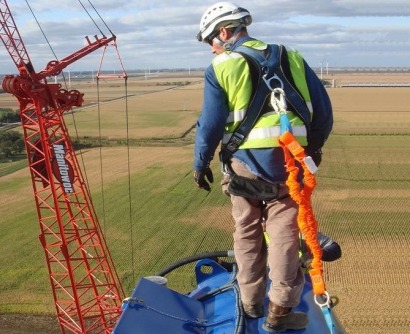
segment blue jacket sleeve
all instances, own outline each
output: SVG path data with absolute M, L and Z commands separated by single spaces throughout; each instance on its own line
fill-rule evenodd
M 318 232 L 318 240 L 322 250 L 322 260 L 325 261 L 334 261 L 338 259 L 342 256 L 342 253 L 340 245 L 335 241 L 328 236 L 320 232 Z
M 205 70 L 204 87 L 204 98 L 201 115 L 200 115 L 196 124 L 196 131 L 193 168 L 196 170 L 200 170 L 208 166 L 213 158 L 216 149 L 223 136 L 225 124 L 229 114 L 229 110 L 226 96 L 223 90 L 217 80 L 212 65 Z
M 313 115 L 310 127 L 310 132 L 308 138 L 308 151 L 314 151 L 319 150 L 323 146 L 331 131 L 333 126 L 333 114 L 331 102 L 324 86 L 318 77 L 305 61 L 305 68 L 306 78 L 311 98 L 313 110 Z
M 330 237 L 326 235 L 321 232 L 318 232 L 317 237 L 319 243 L 322 251 L 322 256 L 320 260 L 329 262 L 334 261 L 342 257 L 342 251 L 340 245 Z M 302 256 L 306 262 L 306 259 L 311 259 L 311 254 L 305 240 L 303 236 L 300 242 L 300 247 L 302 252 Z M 310 264 L 308 261 L 309 265 L 306 266 L 309 266 Z M 304 255 L 307 254 L 308 256 Z

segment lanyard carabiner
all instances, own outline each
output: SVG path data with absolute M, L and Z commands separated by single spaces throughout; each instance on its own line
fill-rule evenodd
M 271 104 L 276 113 L 280 114 L 279 115 L 288 113 L 287 112 L 287 106 L 285 93 L 283 89 L 284 88 L 276 88 L 272 90 L 271 97 Z

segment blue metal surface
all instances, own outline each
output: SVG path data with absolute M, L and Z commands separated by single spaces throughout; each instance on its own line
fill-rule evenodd
M 210 259 L 199 260 L 195 269 L 197 281 L 197 288 L 186 295 L 180 293 L 146 279 L 142 278 L 135 288 L 130 298 L 123 305 L 124 310 L 113 332 L 115 334 L 244 334 L 253 334 L 268 333 L 262 329 L 264 318 L 250 319 L 244 317 L 241 312 L 238 290 L 234 280 L 234 274 Z M 327 309 L 333 321 L 333 332 L 330 331 L 324 315 L 320 307 L 315 304 L 311 285 L 308 278 L 303 291 L 301 302 L 295 310 L 306 312 L 309 318 L 309 323 L 307 328 L 303 330 L 282 332 L 286 334 L 341 334 L 345 333 L 337 319 L 333 314 L 333 310 Z M 269 302 L 266 297 L 265 306 L 266 311 Z

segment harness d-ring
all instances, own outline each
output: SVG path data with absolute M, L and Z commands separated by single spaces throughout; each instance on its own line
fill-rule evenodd
M 279 82 L 279 87 L 283 89 L 284 87 L 284 85 L 282 79 L 275 73 L 272 77 L 268 78 L 265 77 L 267 77 L 267 73 L 263 75 L 262 78 L 270 90 L 272 91 L 276 88 L 270 83 L 274 80 L 278 82 Z

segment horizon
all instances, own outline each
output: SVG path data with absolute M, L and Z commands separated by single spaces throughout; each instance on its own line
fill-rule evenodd
M 118 49 L 125 68 L 142 69 L 157 69 L 202 68 L 208 66 L 213 56 L 208 45 L 196 41 L 200 18 L 207 7 L 215 1 L 176 0 L 171 3 L 164 1 L 146 1 L 134 3 L 124 0 L 109 2 L 102 0 L 94 0 L 95 6 L 103 21 L 96 19 L 97 29 L 82 7 L 67 0 L 61 0 L 58 7 L 50 0 L 37 0 L 28 7 L 24 0 L 14 0 L 9 5 L 12 14 L 35 69 L 43 69 L 50 60 L 56 59 L 46 42 L 49 41 L 59 60 L 83 47 L 85 35 L 89 36 L 114 33 L 117 37 Z M 247 28 L 251 36 L 269 43 L 283 44 L 298 49 L 311 67 L 315 68 L 327 65 L 334 68 L 353 67 L 367 67 L 406 68 L 410 66 L 410 8 L 406 0 L 392 0 L 387 7 L 382 1 L 365 1 L 359 2 L 351 0 L 338 1 L 333 0 L 268 1 L 245 1 L 235 2 L 250 11 L 254 22 Z M 101 52 L 96 52 L 70 65 L 70 70 L 86 70 L 98 65 Z M 4 47 L 0 47 L 0 73 L 14 73 L 13 64 Z M 119 59 L 107 55 L 104 64 L 108 68 L 116 68 Z M 96 15 L 88 7 L 89 14 Z M 36 20 L 40 23 L 41 28 L 37 25 Z M 47 40 L 42 34 L 44 30 Z
M 322 75 L 329 74 L 324 72 L 347 72 L 370 73 L 368 72 L 383 73 L 387 72 L 390 73 L 405 73 L 410 72 L 410 66 L 400 67 L 375 66 L 371 67 L 355 66 L 333 67 L 330 66 L 326 67 L 312 67 L 316 74 L 317 74 L 323 71 Z M 127 75 L 131 73 L 131 74 L 140 73 L 147 75 L 155 73 L 180 72 L 190 72 L 205 71 L 206 67 L 188 68 L 184 67 L 176 68 L 152 68 L 144 69 L 146 68 L 134 69 L 125 69 Z M 69 70 L 64 69 L 57 77 L 64 75 L 69 75 L 71 72 L 71 76 L 76 76 L 84 74 L 90 74 L 94 77 L 94 73 L 97 73 L 97 69 Z M 118 73 L 122 72 L 122 68 L 118 68 L 110 70 L 102 70 L 101 73 Z M 17 69 L 10 73 L 0 73 L 0 78 L 8 75 L 18 75 Z M 52 78 L 56 76 L 51 76 L 47 78 Z

